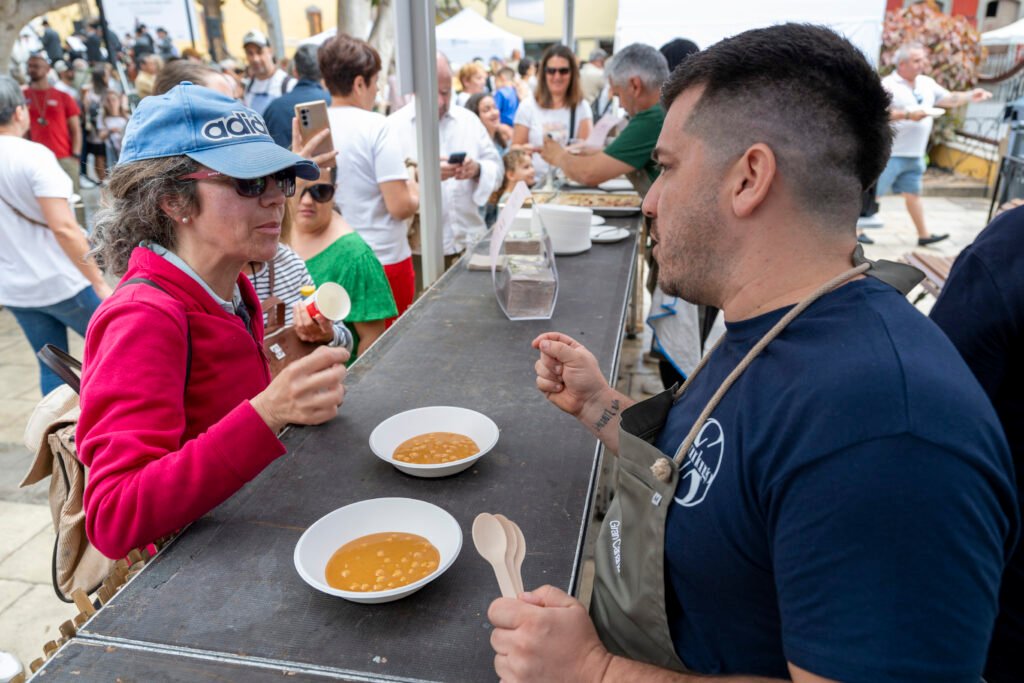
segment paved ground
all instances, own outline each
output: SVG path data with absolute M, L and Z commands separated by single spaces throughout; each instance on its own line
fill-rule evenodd
M 57 625 L 74 615 L 75 609 L 57 600 L 50 585 L 50 564 L 53 536 L 44 483 L 25 491 L 16 487 L 30 463 L 30 456 L 21 442 L 25 420 L 40 397 L 36 364 L 30 348 L 10 313 L 0 309 L 0 650 L 12 651 L 26 664 L 40 655 L 44 643 L 57 637 Z M 931 231 L 938 233 L 951 233 L 951 238 L 930 250 L 955 256 L 985 224 L 989 202 L 984 199 L 927 197 L 924 201 Z M 881 214 L 885 228 L 868 231 L 877 243 L 866 248 L 868 257 L 894 259 L 916 247 L 916 234 L 899 198 L 883 198 Z M 644 362 L 643 353 L 649 346 L 649 336 L 625 342 L 618 385 L 620 389 L 638 398 L 659 386 L 656 366 Z M 72 333 L 72 353 L 80 358 L 82 340 Z M 932 303 L 929 296 L 919 306 L 925 311 Z M 585 576 L 592 570 L 587 566 Z

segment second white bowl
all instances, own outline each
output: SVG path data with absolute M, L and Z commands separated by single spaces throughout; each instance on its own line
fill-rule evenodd
M 369 445 L 376 455 L 401 471 L 414 476 L 429 478 L 448 476 L 465 470 L 493 448 L 499 437 L 498 427 L 489 417 L 469 409 L 450 406 L 432 406 L 410 410 L 395 415 L 380 423 L 370 435 Z M 480 449 L 477 454 L 453 462 L 438 464 L 412 464 L 395 460 L 393 454 L 398 446 L 409 439 L 430 432 L 451 432 L 464 435 L 472 439 Z

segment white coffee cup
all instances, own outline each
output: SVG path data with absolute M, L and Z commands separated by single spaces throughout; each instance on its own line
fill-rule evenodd
M 304 300 L 307 312 L 314 318 L 319 315 L 334 322 L 339 322 L 345 319 L 351 310 L 351 300 L 345 289 L 341 285 L 331 282 L 326 282 L 319 286 L 314 294 Z

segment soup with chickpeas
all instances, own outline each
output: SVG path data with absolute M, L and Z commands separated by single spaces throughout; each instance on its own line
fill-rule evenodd
M 414 534 L 398 532 L 383 532 L 360 537 L 344 545 L 335 552 L 327 563 L 325 577 L 328 584 L 335 589 L 358 592 L 383 591 L 411 584 L 433 573 L 439 565 L 440 553 L 426 538 Z
M 430 432 L 409 439 L 399 445 L 396 449 L 393 456 L 395 460 L 412 464 L 440 464 L 452 462 L 469 457 L 478 453 L 480 449 L 472 439 L 464 435 L 450 432 Z

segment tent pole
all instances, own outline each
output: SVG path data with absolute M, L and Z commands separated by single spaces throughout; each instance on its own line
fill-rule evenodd
M 574 12 L 575 5 L 574 0 L 564 0 L 563 36 L 562 41 L 566 46 L 575 51 L 574 44 L 575 21 Z
M 410 0 L 410 11 L 412 68 L 415 97 L 420 205 L 419 211 L 421 234 L 422 278 L 423 286 L 428 287 L 444 273 L 444 254 L 441 215 L 441 194 L 438 104 L 438 87 L 436 65 L 435 18 L 436 6 L 435 0 Z

